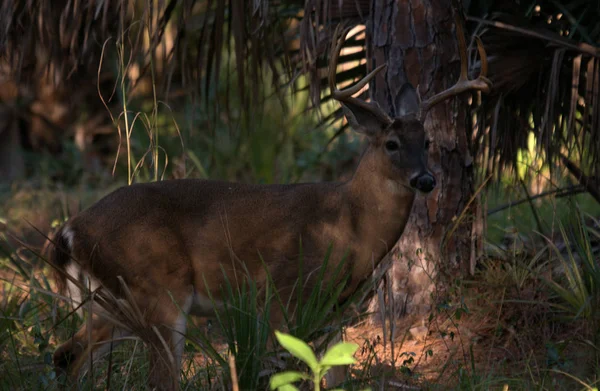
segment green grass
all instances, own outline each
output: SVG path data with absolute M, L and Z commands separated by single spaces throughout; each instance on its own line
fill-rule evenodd
M 556 233 L 559 221 L 566 221 L 570 216 L 573 206 L 576 205 L 584 212 L 595 216 L 600 215 L 600 206 L 588 192 L 570 197 L 559 198 L 547 197 L 533 200 L 533 204 L 537 214 L 541 221 L 545 233 L 550 232 L 553 228 Z M 487 237 L 490 242 L 499 243 L 507 233 L 519 232 L 526 235 L 535 236 L 534 232 L 540 231 L 529 201 L 518 205 L 509 207 L 499 212 L 489 215 L 487 222 L 488 228 Z M 526 199 L 527 196 L 520 187 L 512 186 L 510 188 L 494 189 L 487 193 L 488 205 L 489 210 L 521 200 Z

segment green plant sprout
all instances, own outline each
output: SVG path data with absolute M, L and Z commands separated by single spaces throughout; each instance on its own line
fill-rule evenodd
M 311 348 L 308 344 L 301 340 L 288 334 L 275 331 L 275 336 L 280 344 L 295 357 L 307 364 L 313 375 L 296 371 L 288 371 L 274 375 L 270 380 L 270 389 L 281 391 L 295 391 L 300 390 L 292 384 L 301 380 L 312 380 L 315 391 L 320 391 L 320 386 L 321 380 L 331 367 L 357 363 L 353 356 L 359 346 L 354 343 L 347 343 L 341 342 L 335 345 L 328 350 L 320 361 L 319 361 Z M 334 391 L 342 391 L 342 389 L 335 389 Z M 363 391 L 370 391 L 369 388 Z

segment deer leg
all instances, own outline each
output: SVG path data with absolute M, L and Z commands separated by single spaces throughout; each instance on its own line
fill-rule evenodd
M 191 296 L 186 300 L 180 301 L 183 305 L 181 310 L 174 305 L 170 297 L 166 297 L 161 300 L 160 311 L 155 311 L 148 320 L 148 324 L 151 325 L 144 339 L 149 344 L 149 358 L 150 364 L 149 385 L 150 389 L 170 391 L 179 389 L 179 381 L 181 368 L 181 364 L 185 343 L 186 321 L 186 316 L 190 309 L 192 299 Z
M 187 299 L 176 302 L 181 303 L 183 312 L 173 303 L 173 297 L 186 297 L 185 293 L 172 296 L 166 294 L 149 298 L 148 292 L 131 288 L 132 298 L 143 315 L 145 327 L 136 331 L 137 336 L 149 346 L 150 366 L 149 383 L 150 389 L 161 390 L 178 390 L 180 367 L 184 348 L 186 327 L 186 315 L 190 310 L 192 299 L 191 293 Z M 57 374 L 66 373 L 69 382 L 76 382 L 84 365 L 94 361 L 107 353 L 121 338 L 132 334 L 126 330 L 118 328 L 99 313 L 94 311 L 84 324 L 71 339 L 60 346 L 54 353 L 53 359 Z
M 327 388 L 332 388 L 335 386 L 340 386 L 346 379 L 347 370 L 347 366 L 335 366 L 330 368 L 324 376 L 326 383 Z M 335 335 L 328 344 L 326 348 L 326 351 L 336 344 L 342 342 L 342 338 L 341 331 L 335 331 Z M 318 343 L 319 344 L 327 336 L 325 336 L 319 340 Z
M 181 361 L 180 351 L 182 352 L 183 344 L 181 344 L 181 349 L 178 349 L 178 345 L 173 335 L 173 331 L 169 327 L 161 326 L 153 327 L 154 336 L 150 338 L 149 345 L 149 359 L 150 363 L 149 384 L 149 388 L 153 390 L 172 391 L 179 389 L 179 381 Z
M 65 374 L 70 382 L 76 382 L 82 369 L 87 365 L 103 356 L 122 341 L 123 338 L 132 334 L 128 331 L 117 327 L 97 314 L 92 314 L 90 317 L 71 339 L 59 346 L 56 350 L 53 356 L 53 361 L 57 374 Z

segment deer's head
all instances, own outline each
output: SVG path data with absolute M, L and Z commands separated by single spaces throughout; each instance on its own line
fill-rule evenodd
M 427 168 L 427 154 L 429 143 L 423 124 L 426 113 L 436 104 L 468 90 L 480 90 L 488 93 L 491 83 L 486 79 L 487 67 L 486 57 L 481 42 L 477 40 L 478 48 L 482 61 L 481 74 L 476 80 L 469 80 L 467 76 L 466 45 L 461 26 L 457 25 L 457 31 L 461 61 L 461 75 L 456 85 L 422 102 L 414 88 L 408 83 L 401 89 L 396 109 L 398 115 L 392 119 L 375 101 L 367 102 L 352 96 L 359 91 L 379 72 L 386 68 L 385 64 L 379 66 L 356 84 L 344 90 L 338 90 L 335 81 L 338 58 L 348 30 L 344 31 L 332 51 L 329 72 L 329 84 L 333 98 L 341 103 L 345 116 L 351 126 L 357 132 L 365 135 L 369 138 L 371 152 L 376 156 L 381 174 L 400 185 L 418 190 L 425 193 L 432 191 L 436 184 L 435 178 Z M 338 30 L 334 36 L 338 36 Z

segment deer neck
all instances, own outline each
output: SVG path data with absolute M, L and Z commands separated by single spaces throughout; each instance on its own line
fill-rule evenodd
M 385 244 L 390 251 L 402 233 L 409 217 L 415 197 L 415 191 L 397 181 L 390 179 L 389 167 L 385 167 L 380 157 L 370 147 L 363 156 L 351 180 L 345 185 L 349 196 L 361 211 L 361 237 L 374 244 L 378 243 Z

